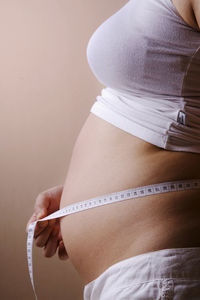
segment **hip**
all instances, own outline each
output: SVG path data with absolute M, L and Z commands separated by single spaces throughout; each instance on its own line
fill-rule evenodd
M 194 300 L 200 299 L 200 247 L 195 248 L 174 248 L 151 252 L 135 256 L 121 261 L 113 265 L 106 270 L 97 278 L 87 284 L 84 288 L 84 300 L 103 299 L 101 300 L 112 299 L 134 299 L 157 300 L 166 299 L 171 300 L 176 299 L 185 300 L 189 298 Z

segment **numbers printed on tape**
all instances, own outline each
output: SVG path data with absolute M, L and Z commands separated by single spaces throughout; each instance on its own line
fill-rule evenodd
M 189 180 L 183 180 L 168 182 L 164 182 L 136 188 L 133 188 L 96 197 L 69 205 L 61 209 L 42 219 L 40 219 L 30 224 L 28 228 L 27 245 L 27 257 L 29 273 L 36 300 L 37 297 L 34 285 L 33 275 L 32 252 L 33 241 L 34 233 L 37 222 L 41 222 L 47 220 L 58 218 L 92 208 L 108 204 L 115 202 L 122 201 L 133 198 L 142 197 L 147 196 L 153 194 L 161 193 L 191 189 L 200 189 L 200 179 L 193 179 Z

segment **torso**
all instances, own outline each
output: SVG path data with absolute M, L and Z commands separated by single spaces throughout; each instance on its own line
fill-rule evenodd
M 200 246 L 200 190 L 187 190 L 153 195 L 100 206 L 61 218 L 61 230 L 65 246 L 71 261 L 85 284 L 95 279 L 112 264 L 132 256 L 147 252 L 168 248 Z M 61 208 L 70 204 L 105 194 L 145 185 L 175 180 L 200 178 L 200 154 L 185 152 L 177 152 L 169 151 L 159 148 L 125 132 L 91 113 L 90 113 L 75 143 L 65 183 L 60 205 Z M 191 21 L 191 15 L 185 11 L 182 15 L 187 21 Z M 182 2 L 188 2 L 181 0 L 173 0 L 174 4 Z M 189 25 L 194 27 L 194 22 Z

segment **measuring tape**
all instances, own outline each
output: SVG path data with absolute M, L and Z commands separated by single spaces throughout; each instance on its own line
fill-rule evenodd
M 122 201 L 128 199 L 147 196 L 149 195 L 163 193 L 167 192 L 184 190 L 189 189 L 200 189 L 200 179 L 189 179 L 191 180 L 186 180 L 165 182 L 134 188 L 129 189 L 104 195 L 89 199 L 69 205 L 53 213 L 48 216 L 31 223 L 28 228 L 27 245 L 27 258 L 30 278 L 35 296 L 36 300 L 37 297 L 34 285 L 33 274 L 32 253 L 32 249 L 34 233 L 37 222 L 41 222 L 47 220 L 58 218 L 75 213 L 92 208 L 116 202 Z

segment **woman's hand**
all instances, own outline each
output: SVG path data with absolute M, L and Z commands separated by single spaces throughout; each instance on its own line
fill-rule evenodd
M 61 260 L 66 260 L 68 257 L 68 255 L 63 242 L 60 229 L 60 218 L 57 219 L 47 220 L 40 222 L 38 222 L 36 226 L 34 235 L 36 246 L 40 247 L 44 247 L 44 257 L 52 257 L 56 252 L 58 247 L 58 255 Z M 26 233 L 28 233 L 29 224 L 39 219 L 41 219 L 49 215 L 58 210 L 59 210 L 61 197 L 62 196 L 63 186 L 56 186 L 42 192 L 37 196 L 34 207 L 34 212 L 27 224 L 26 229 Z

